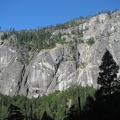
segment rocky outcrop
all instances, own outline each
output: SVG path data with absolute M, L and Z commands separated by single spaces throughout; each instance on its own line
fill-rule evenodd
M 72 85 L 77 84 L 84 86 L 88 85 L 97 88 L 97 83 L 96 81 L 98 76 L 99 68 L 98 68 L 101 63 L 101 59 L 107 48 L 110 51 L 114 58 L 114 59 L 118 64 L 120 66 L 120 28 L 120 11 L 112 13 L 111 18 L 105 13 L 100 14 L 93 17 L 78 26 L 66 29 L 67 30 L 58 30 L 54 31 L 52 35 L 57 35 L 60 31 L 62 35 L 61 38 L 65 37 L 66 43 L 63 45 L 57 44 L 55 48 L 42 50 L 35 55 L 33 59 L 28 66 L 22 64 L 17 60 L 18 54 L 16 49 L 9 46 L 5 42 L 1 42 L 0 47 L 0 92 L 4 94 L 11 95 L 15 95 L 17 94 L 24 95 L 30 98 L 34 97 L 36 98 L 45 94 L 53 92 L 56 90 L 62 90 L 67 88 Z M 79 36 L 76 34 L 72 34 L 73 29 L 75 33 L 79 30 L 83 32 L 83 36 Z
M 24 67 L 21 63 L 17 61 L 17 52 L 14 48 L 13 50 L 10 46 L 8 46 L 7 42 L 2 42 L 2 44 L 0 46 L 0 92 L 7 95 L 16 95 L 18 93 L 22 79 L 22 76 L 24 72 L 25 67 L 24 69 Z

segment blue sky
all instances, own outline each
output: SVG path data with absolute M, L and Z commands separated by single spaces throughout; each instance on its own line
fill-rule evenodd
M 111 10 L 120 9 L 120 0 L 0 0 L 0 25 L 2 30 L 8 30 L 11 28 L 15 28 L 15 30 L 28 29 L 34 29 L 38 27 L 40 27 L 58 24 L 59 23 L 63 23 L 69 20 L 80 17 L 81 16 L 85 17 L 91 15 L 97 14 L 98 12 Z

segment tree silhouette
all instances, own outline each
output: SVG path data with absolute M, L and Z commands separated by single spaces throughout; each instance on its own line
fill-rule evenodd
M 119 71 L 119 67 L 114 60 L 112 55 L 111 54 L 107 49 L 106 51 L 102 58 L 102 62 L 100 66 L 99 67 L 100 70 L 98 80 L 97 78 L 97 83 L 101 85 L 100 89 L 96 92 L 95 97 L 96 97 L 96 101 L 95 104 L 96 104 L 95 108 L 100 117 L 105 119 L 114 120 L 115 118 L 117 119 L 116 115 L 117 116 L 119 116 L 120 118 L 119 114 L 115 114 L 119 111 L 120 111 L 120 105 L 117 99 L 116 100 L 116 96 L 119 100 L 120 98 L 120 92 L 119 94 L 120 90 L 120 81 L 117 76 L 117 74 Z
M 120 111 L 120 102 L 119 104 L 120 98 L 120 81 L 118 77 L 117 78 L 117 74 L 119 71 L 119 67 L 114 60 L 111 54 L 107 49 L 106 51 L 102 58 L 102 62 L 100 66 L 99 67 L 100 70 L 98 80 L 97 78 L 97 83 L 101 85 L 100 90 L 97 91 L 95 95 L 96 99 L 95 105 L 96 104 L 95 108 L 100 117 L 99 118 L 99 119 L 103 119 L 103 118 L 107 120 L 114 120 L 114 119 L 118 120 L 119 117 L 120 119 L 120 115 L 118 114 Z
M 65 116 L 64 120 L 79 120 L 80 119 L 79 116 L 79 111 L 80 110 L 76 109 L 75 105 L 72 105 L 67 114 L 66 113 L 66 118 Z
M 117 74 L 119 71 L 119 67 L 114 60 L 111 54 L 107 49 L 106 51 L 102 58 L 102 63 L 99 67 L 100 70 L 98 80 L 97 78 L 97 83 L 101 85 L 100 90 L 101 90 L 101 94 L 107 96 L 105 95 L 110 95 L 117 91 L 118 89 L 118 87 L 120 83 L 118 79 L 117 78 Z
M 40 120 L 54 120 L 47 114 L 46 110 L 43 114 L 42 119 Z
M 24 117 L 20 111 L 20 108 L 11 104 L 8 109 L 8 118 L 6 119 L 11 120 L 24 120 Z
M 85 105 L 84 114 L 84 120 L 118 120 L 120 119 L 120 88 L 120 81 L 118 77 L 117 79 L 117 74 L 119 70 L 119 67 L 114 60 L 111 54 L 107 49 L 106 51 L 102 58 L 102 62 L 100 66 L 99 67 L 100 70 L 98 80 L 97 78 L 97 82 L 100 86 L 101 84 L 100 89 L 97 90 L 93 99 L 92 97 L 87 98 L 86 107 Z

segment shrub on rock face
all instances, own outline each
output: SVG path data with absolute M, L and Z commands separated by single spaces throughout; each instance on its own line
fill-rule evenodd
M 94 38 L 90 38 L 87 42 L 87 44 L 91 46 L 95 43 Z

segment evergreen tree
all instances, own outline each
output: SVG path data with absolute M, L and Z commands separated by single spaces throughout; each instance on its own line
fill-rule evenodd
M 24 120 L 24 117 L 20 111 L 20 108 L 11 104 L 8 109 L 8 118 L 6 119 L 11 120 Z
M 48 115 L 46 111 L 43 113 L 42 119 L 40 120 L 52 120 L 52 118 Z
M 31 119 L 36 120 L 40 120 L 37 118 L 37 114 L 36 111 L 33 115 L 33 118 Z
M 74 104 L 69 110 L 64 119 L 65 120 L 79 120 L 80 118 L 79 117 L 78 108 L 77 110 Z
M 116 92 L 117 90 L 118 92 L 118 87 L 120 82 L 119 81 L 117 78 L 117 74 L 119 70 L 119 67 L 114 60 L 111 54 L 107 49 L 106 51 L 102 58 L 102 63 L 99 67 L 100 70 L 98 80 L 97 78 L 97 82 L 100 86 L 101 84 L 100 92 L 101 90 L 102 95 L 106 95 L 104 96 L 108 95 L 108 96 Z
M 108 11 L 107 13 L 109 18 L 112 18 L 111 13 L 112 15 L 111 11 Z

